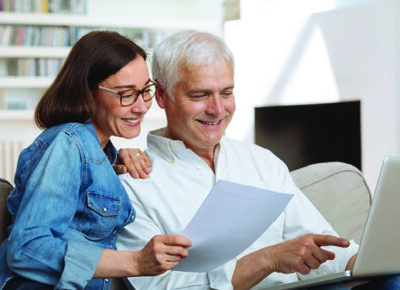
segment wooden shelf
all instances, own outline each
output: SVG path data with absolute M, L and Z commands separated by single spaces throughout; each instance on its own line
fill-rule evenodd
M 0 50 L 0 57 L 3 58 L 65 58 L 68 54 L 71 48 L 69 47 L 54 47 L 32 46 L 2 46 Z
M 59 14 L 22 13 L 12 12 L 0 12 L 0 24 L 21 25 L 59 26 L 73 26 L 94 27 L 127 28 L 141 30 L 169 30 L 192 29 L 197 29 L 201 26 L 203 30 L 212 30 L 219 25 L 213 21 L 185 20 L 157 19 L 157 20 L 146 18 L 139 19 L 126 17 L 118 20 L 96 18 L 89 15 Z
M 0 110 L 0 121 L 33 121 L 34 117 L 34 111 L 32 110 Z
M 51 84 L 54 79 L 54 77 L 32 77 L 18 76 L 12 77 L 8 76 L 10 77 L 0 77 L 0 88 L 27 88 L 42 89 L 47 88 Z

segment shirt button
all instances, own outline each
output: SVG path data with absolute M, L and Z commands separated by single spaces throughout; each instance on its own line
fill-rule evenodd
M 107 212 L 107 208 L 103 208 L 103 212 Z
M 107 283 L 109 283 L 109 279 L 107 278 L 103 280 Z
M 136 217 L 134 215 L 131 215 L 130 219 L 132 220 Z
M 173 164 L 175 163 L 175 159 L 173 158 L 169 161 Z
M 200 170 L 201 169 L 201 165 L 197 165 L 196 168 L 196 169 Z

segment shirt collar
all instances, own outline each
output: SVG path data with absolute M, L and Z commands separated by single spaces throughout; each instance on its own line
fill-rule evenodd
M 182 140 L 174 140 L 164 137 L 164 133 L 167 128 L 162 128 L 149 132 L 147 139 L 148 149 L 152 150 L 159 154 L 163 158 L 170 162 L 174 162 L 175 158 L 183 154 L 188 151 L 192 152 L 191 150 L 187 149 Z
M 112 166 L 116 161 L 118 151 L 117 150 L 112 143 L 111 140 L 109 140 L 104 149 L 105 150 L 103 150 L 108 159 Z M 91 119 L 90 119 L 82 126 L 86 126 L 91 133 L 96 139 L 99 145 L 100 146 L 101 146 L 96 132 L 94 128 L 93 124 L 91 121 Z
M 148 149 L 156 152 L 163 158 L 169 162 L 174 162 L 175 158 L 185 159 L 191 157 L 192 159 L 194 154 L 198 159 L 202 159 L 194 153 L 191 149 L 186 148 L 185 144 L 180 140 L 174 140 L 164 137 L 164 135 L 166 128 L 157 129 L 150 132 L 147 137 L 147 141 Z M 220 151 L 220 146 L 217 146 L 214 158 L 214 162 L 217 162 Z M 224 136 L 221 141 L 223 143 Z
M 116 161 L 118 152 L 117 150 L 112 143 L 111 140 L 109 140 L 103 151 L 105 151 L 104 152 L 108 159 L 112 166 L 113 165 L 114 165 Z

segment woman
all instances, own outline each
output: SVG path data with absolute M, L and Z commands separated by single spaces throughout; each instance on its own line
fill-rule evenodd
M 115 251 L 115 237 L 124 225 L 133 222 L 135 213 L 126 193 L 111 165 L 115 162 L 117 152 L 110 140 L 111 135 L 130 139 L 139 135 L 142 118 L 151 105 L 155 85 L 149 78 L 145 52 L 130 40 L 114 32 L 95 31 L 84 36 L 75 44 L 54 82 L 42 97 L 36 109 L 35 120 L 38 126 L 45 129 L 35 141 L 20 154 L 15 179 L 15 187 L 8 200 L 8 207 L 13 219 L 13 224 L 9 229 L 9 237 L 0 246 L 0 289 L 109 289 L 112 277 L 155 275 L 162 273 L 176 265 L 180 260 L 188 255 L 187 248 L 191 242 L 183 236 L 169 235 L 155 236 L 140 252 Z

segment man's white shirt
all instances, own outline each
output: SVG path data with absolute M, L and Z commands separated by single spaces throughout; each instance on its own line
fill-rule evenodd
M 134 179 L 129 174 L 121 175 L 120 179 L 128 193 L 137 215 L 135 222 L 127 226 L 120 234 L 117 240 L 117 249 L 122 250 L 141 250 L 152 237 L 159 234 L 180 234 L 194 215 L 217 180 L 222 179 L 246 185 L 254 186 L 274 191 L 295 194 L 283 213 L 250 247 L 233 260 L 210 272 L 204 273 L 194 273 L 170 271 L 158 276 L 129 278 L 130 283 L 138 290 L 145 289 L 232 289 L 231 280 L 236 264 L 236 260 L 261 248 L 279 243 L 309 233 L 338 235 L 311 203 L 295 185 L 285 164 L 269 151 L 256 145 L 244 143 L 223 137 L 215 155 L 215 174 L 201 158 L 185 147 L 183 142 L 164 138 L 162 128 L 148 135 L 148 147 L 146 151 L 152 162 L 152 171 L 148 179 Z M 326 262 L 318 269 L 312 271 L 306 277 L 313 277 L 318 275 L 343 271 L 350 257 L 357 252 L 358 246 L 352 241 L 349 248 L 325 247 L 336 254 L 335 260 Z M 305 277 L 295 273 L 290 274 L 272 273 L 256 286 L 255 289 L 268 287 L 278 283 L 292 282 Z

